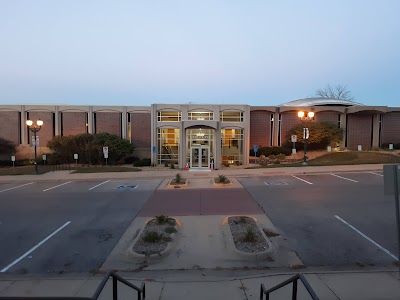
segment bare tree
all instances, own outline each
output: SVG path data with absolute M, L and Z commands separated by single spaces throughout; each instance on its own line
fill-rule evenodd
M 347 89 L 347 85 L 342 85 L 340 84 L 334 87 L 331 87 L 328 83 L 327 87 L 323 88 L 324 89 L 319 89 L 315 92 L 317 97 L 334 99 L 347 100 L 351 101 L 354 100 L 353 96 L 352 96 L 350 91 Z

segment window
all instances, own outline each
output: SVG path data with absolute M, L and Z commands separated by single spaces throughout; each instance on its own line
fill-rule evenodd
M 188 115 L 188 120 L 213 120 L 214 118 L 214 113 L 212 112 L 189 112 Z
M 181 112 L 179 111 L 158 111 L 158 121 L 165 122 L 177 122 L 181 121 Z
M 223 122 L 243 122 L 243 112 L 241 111 L 223 111 L 221 112 L 220 113 L 220 121 Z
M 222 164 L 227 165 L 235 164 L 239 165 L 243 163 L 243 154 L 244 144 L 243 129 L 237 129 L 234 128 L 230 129 L 222 129 L 221 132 Z
M 172 163 L 179 163 L 179 156 L 180 134 L 180 130 L 175 128 L 158 128 L 157 132 L 157 136 L 158 144 L 157 142 L 158 155 L 157 160 L 158 164 L 167 163 L 165 162 Z

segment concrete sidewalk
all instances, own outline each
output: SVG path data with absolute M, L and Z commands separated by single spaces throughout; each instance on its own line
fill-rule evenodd
M 0 182 L 43 180 L 85 180 L 108 179 L 123 179 L 128 178 L 132 179 L 139 178 L 172 178 L 179 172 L 186 178 L 216 177 L 217 175 L 222 174 L 233 177 L 260 176 L 286 175 L 305 174 L 311 174 L 339 172 L 356 172 L 383 171 L 383 164 L 367 164 L 365 165 L 348 165 L 326 166 L 281 167 L 253 169 L 249 169 L 232 167 L 219 170 L 207 171 L 189 171 L 174 169 L 167 169 L 145 170 L 138 172 L 118 172 L 96 173 L 79 173 L 75 174 L 68 171 L 60 171 L 50 172 L 39 175 L 26 175 L 0 176 Z
M 259 299 L 261 282 L 268 289 L 291 277 L 296 273 L 257 274 L 240 276 L 232 276 L 231 271 L 223 270 L 197 270 L 195 271 L 158 271 L 134 273 L 124 273 L 120 275 L 139 286 L 143 280 L 146 285 L 146 299 L 174 300 L 187 299 L 195 300 L 200 299 Z M 392 271 L 383 271 L 359 272 L 351 271 L 349 272 L 320 272 L 304 274 L 306 278 L 320 299 L 375 299 L 400 299 L 400 282 L 398 272 Z M 101 275 L 84 277 L 80 276 L 61 275 L 56 277 L 44 278 L 27 278 L 23 277 L 18 279 L 7 276 L 0 276 L 0 297 L 11 296 L 76 296 L 91 297 L 102 279 Z M 136 292 L 119 283 L 118 288 L 118 299 L 136 299 Z M 292 286 L 289 285 L 276 291 L 271 295 L 270 299 L 291 299 Z M 111 281 L 108 282 L 99 299 L 112 299 L 112 292 Z M 310 299 L 303 285 L 299 281 L 298 288 L 298 299 Z M 246 274 L 246 270 L 234 272 Z

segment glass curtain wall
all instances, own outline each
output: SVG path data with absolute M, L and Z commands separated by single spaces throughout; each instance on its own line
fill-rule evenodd
M 234 128 L 228 129 L 222 129 L 221 132 L 222 164 L 225 165 L 233 165 L 231 164 L 239 165 L 243 164 L 243 154 L 244 144 L 243 133 L 243 129 L 238 129 Z
M 158 138 L 158 145 L 157 143 L 158 155 L 157 160 L 158 164 L 168 163 L 179 164 L 179 156 L 180 134 L 180 129 L 174 128 L 158 128 L 157 132 Z

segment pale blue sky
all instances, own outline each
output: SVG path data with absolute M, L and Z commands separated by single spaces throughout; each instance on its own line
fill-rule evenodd
M 287 101 L 313 96 L 316 90 L 327 85 L 346 84 L 357 101 L 368 105 L 400 106 L 400 0 L 277 1 L 204 0 L 200 1 L 102 1 L 96 0 L 36 1 L 0 0 L 0 104 L 39 103 L 89 104 L 106 105 L 149 105 L 153 103 L 240 103 L 254 105 L 277 105 Z

